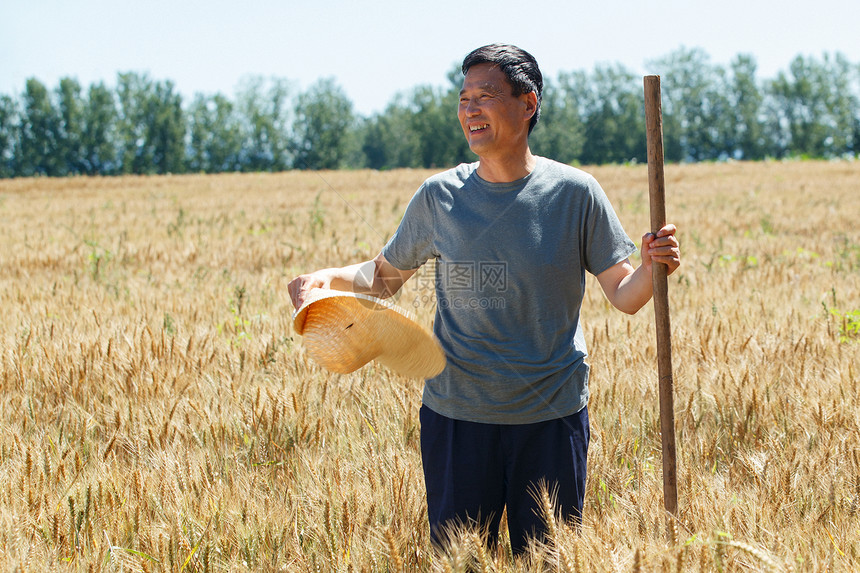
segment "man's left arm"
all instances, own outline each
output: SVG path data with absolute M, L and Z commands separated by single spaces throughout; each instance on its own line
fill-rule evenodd
M 652 295 L 652 261 L 667 264 L 667 274 L 671 274 L 680 266 L 680 249 L 676 234 L 676 226 L 668 224 L 657 232 L 656 236 L 649 232 L 642 237 L 641 255 L 642 263 L 638 268 L 634 268 L 627 258 L 599 274 L 597 278 L 609 301 L 618 309 L 629 314 L 634 314 L 648 302 Z

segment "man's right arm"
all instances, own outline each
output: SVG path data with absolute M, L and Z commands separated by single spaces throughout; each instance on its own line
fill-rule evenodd
M 360 263 L 343 267 L 323 269 L 296 277 L 289 283 L 288 288 L 291 300 L 295 308 L 300 308 L 309 291 L 314 288 L 325 288 L 366 294 L 380 298 L 386 298 L 394 295 L 411 276 L 415 273 L 417 269 L 402 271 L 390 264 L 380 252 L 374 259 Z

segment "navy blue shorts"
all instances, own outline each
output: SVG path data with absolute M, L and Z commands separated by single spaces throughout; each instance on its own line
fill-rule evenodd
M 426 488 L 431 537 L 434 544 L 445 547 L 446 526 L 465 525 L 486 527 L 490 544 L 496 544 L 501 516 L 506 506 L 509 532 L 514 553 L 519 554 L 527 548 L 529 537 L 544 534 L 546 527 L 535 494 L 542 481 L 558 493 L 556 510 L 566 519 L 580 520 L 584 501 L 589 430 L 587 407 L 568 417 L 533 424 L 513 425 L 486 424 L 450 419 L 422 406 L 420 411 L 422 456 Z

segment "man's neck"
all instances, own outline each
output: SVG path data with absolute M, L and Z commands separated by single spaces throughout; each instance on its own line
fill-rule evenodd
M 480 177 L 486 181 L 494 183 L 501 183 L 512 182 L 521 179 L 529 174 L 534 170 L 536 163 L 536 157 L 531 153 L 529 148 L 526 148 L 525 152 L 516 154 L 511 156 L 497 157 L 480 157 L 477 173 Z

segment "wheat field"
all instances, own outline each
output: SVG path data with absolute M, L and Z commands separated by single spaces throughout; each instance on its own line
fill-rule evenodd
M 550 536 L 515 562 L 505 544 L 488 550 L 477 531 L 463 531 L 446 554 L 430 549 L 419 448 L 420 383 L 371 364 L 350 375 L 332 375 L 311 362 L 290 325 L 289 279 L 301 272 L 371 258 L 395 229 L 407 201 L 429 171 L 289 173 L 285 174 L 0 180 L 2 306 L 0 376 L 0 571 L 851 571 L 860 569 L 860 198 L 860 162 L 769 162 L 666 166 L 667 215 L 679 227 L 683 265 L 670 279 L 679 501 L 677 520 L 662 510 L 662 484 L 653 306 L 631 317 L 612 309 L 591 277 L 582 315 L 592 366 L 590 415 L 592 427 L 585 515 L 580 530 L 553 519 L 552 499 L 543 498 Z M 602 183 L 631 237 L 637 240 L 649 227 L 646 166 L 586 167 Z M 429 326 L 433 315 L 419 274 L 396 300 Z

